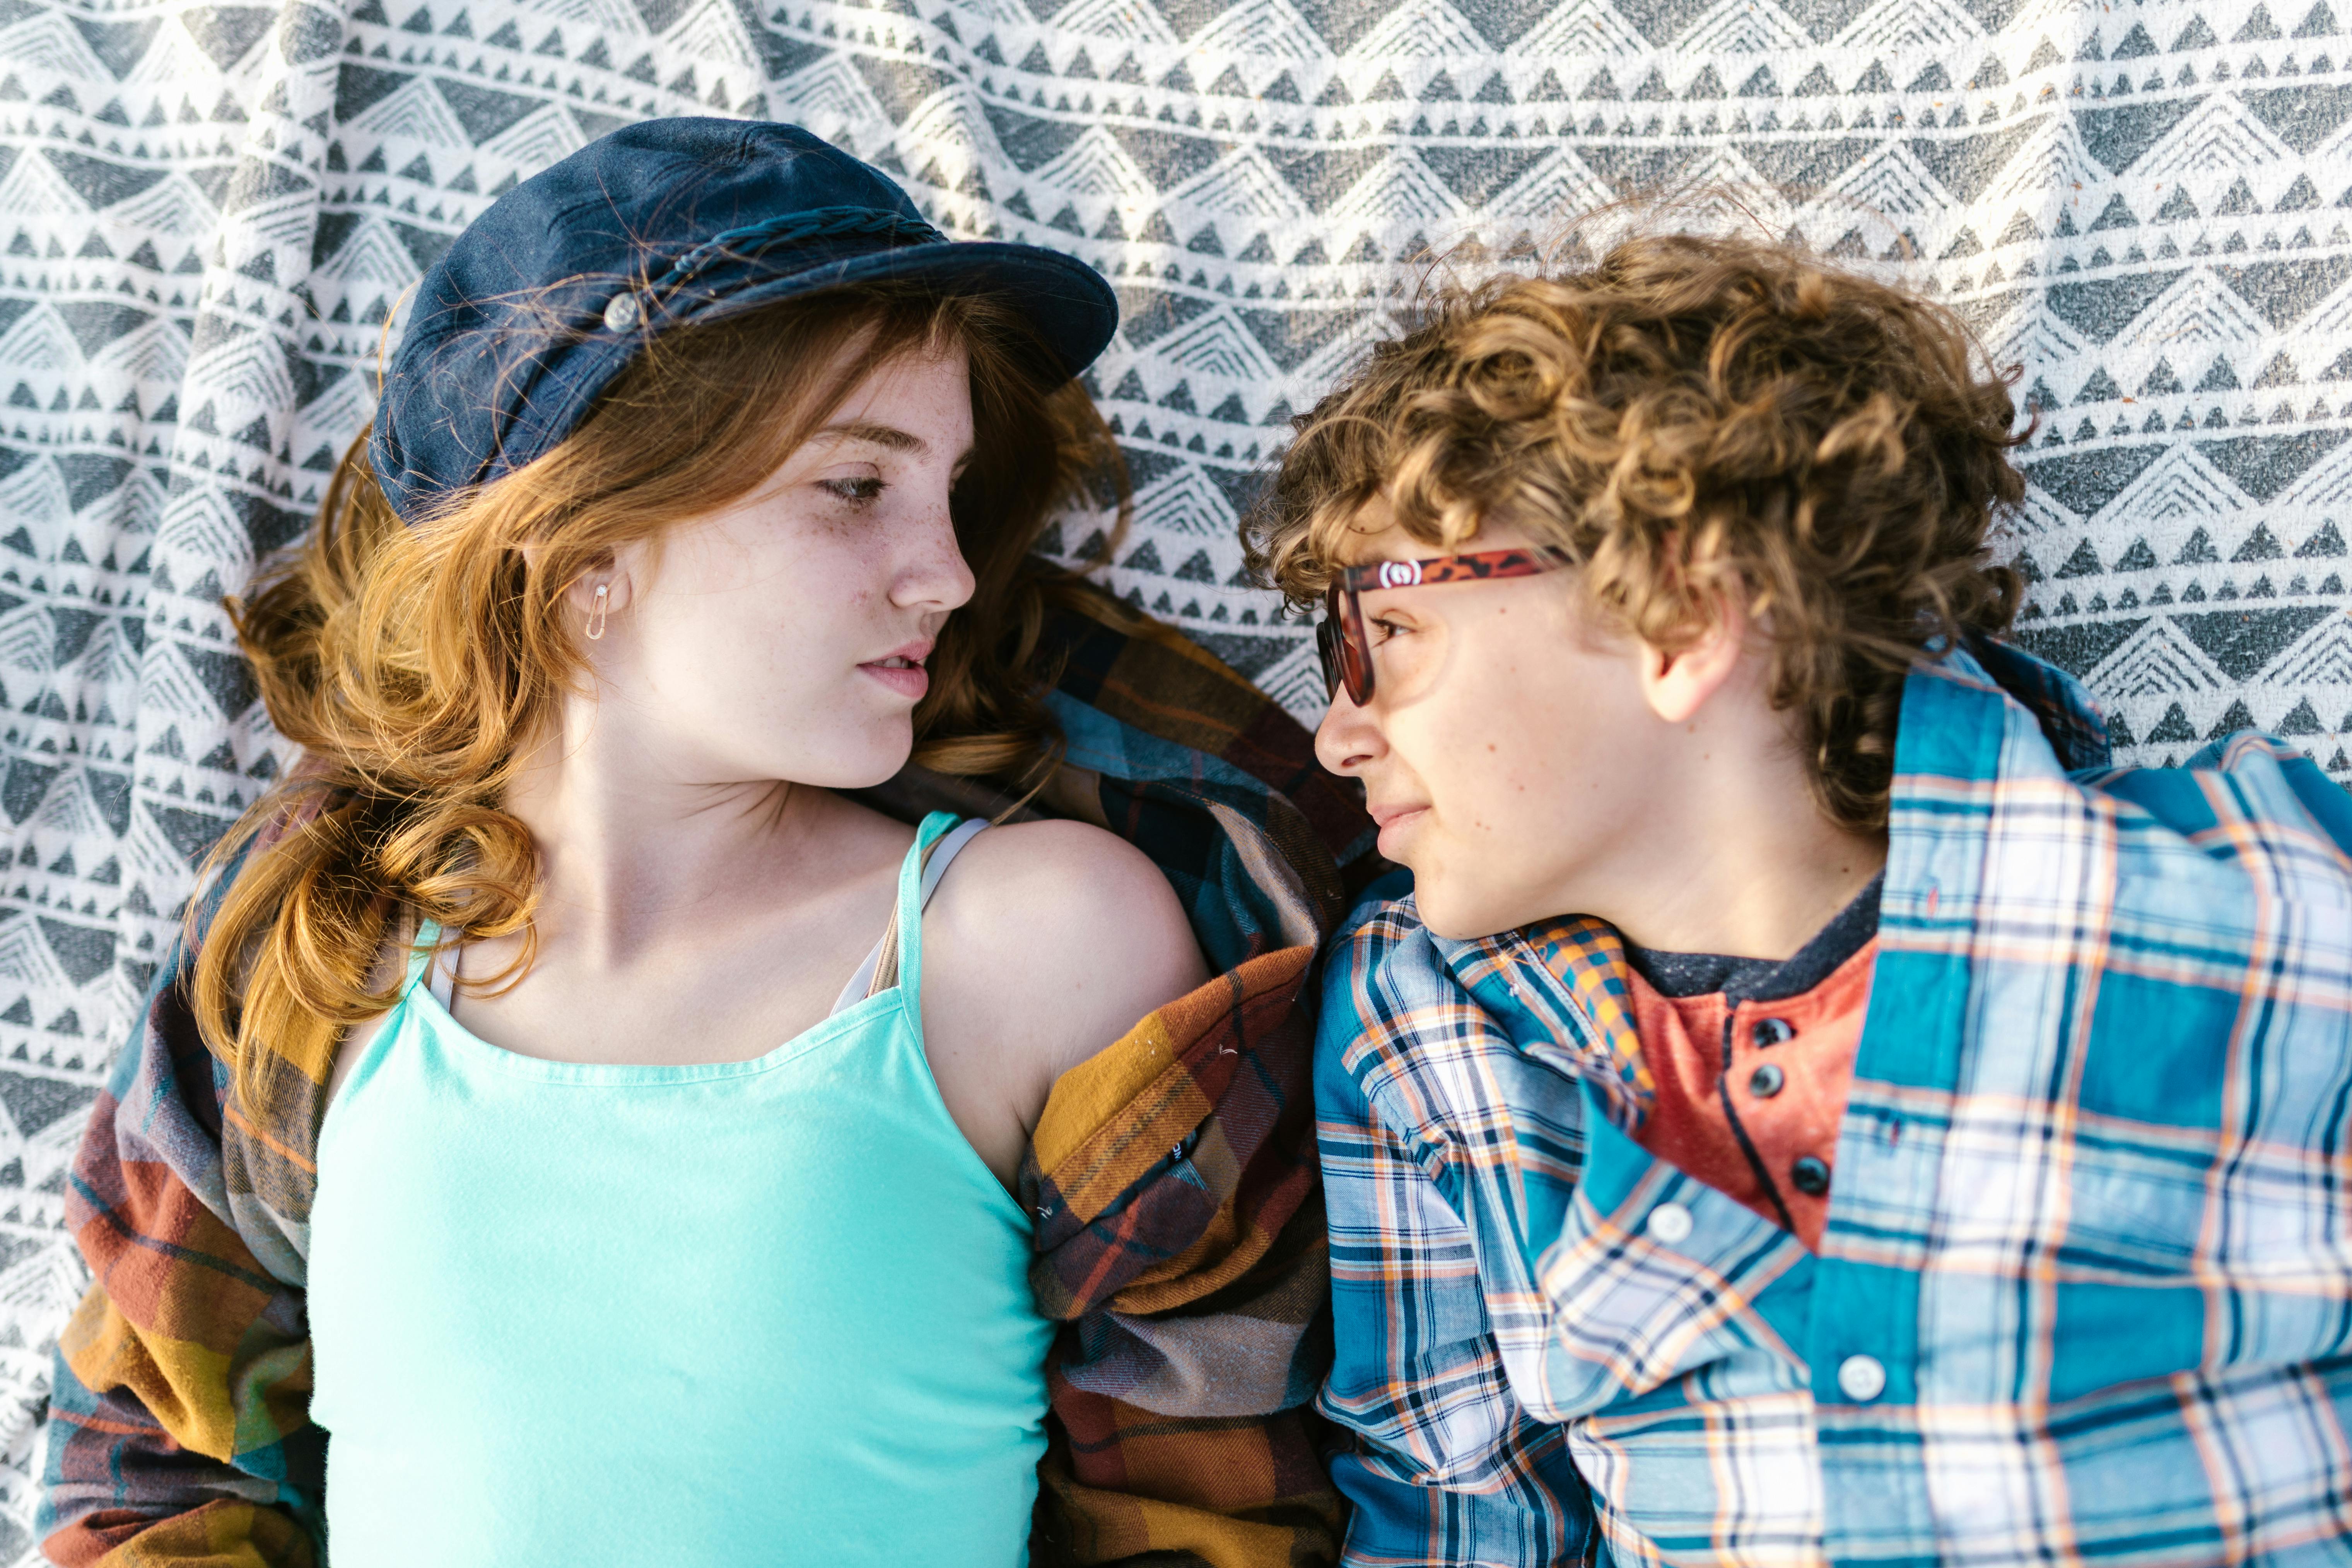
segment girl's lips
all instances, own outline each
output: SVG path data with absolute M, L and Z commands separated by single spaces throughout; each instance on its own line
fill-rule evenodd
M 911 700 L 919 700 L 928 691 L 929 680 L 928 671 L 919 664 L 897 655 L 887 659 L 861 664 L 858 668 L 897 693 Z

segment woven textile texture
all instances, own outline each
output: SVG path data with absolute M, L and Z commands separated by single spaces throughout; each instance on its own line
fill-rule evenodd
M 1058 244 L 1097 264 L 1121 291 L 1126 324 L 1095 379 L 1129 446 L 1139 510 L 1108 576 L 1306 715 L 1321 700 L 1304 632 L 1240 584 L 1234 521 L 1286 419 L 1395 319 L 1438 250 L 1462 268 L 1534 265 L 1569 222 L 1639 188 L 1685 192 L 1688 222 L 1754 224 L 1936 290 L 1963 311 L 2043 414 L 2014 542 L 2034 584 L 2021 636 L 2110 703 L 2123 759 L 2159 762 L 2250 721 L 2299 741 L 2340 778 L 2352 774 L 2352 630 L 2342 616 L 2352 510 L 2352 40 L 2325 0 L 300 0 L 278 6 L 163 0 L 0 0 L 0 1563 L 26 1550 L 30 1474 L 53 1337 L 82 1279 L 58 1229 L 63 1167 L 204 847 L 281 763 L 216 602 L 304 525 L 333 458 L 369 416 L 376 361 L 423 267 L 502 188 L 630 118 L 695 111 L 793 119 L 898 175 L 943 228 Z M 1050 541 L 1076 557 L 1107 520 L 1077 513 Z

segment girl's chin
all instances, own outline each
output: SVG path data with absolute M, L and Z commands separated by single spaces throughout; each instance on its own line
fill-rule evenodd
M 893 724 L 887 721 L 872 726 L 860 734 L 837 736 L 838 742 L 816 755 L 803 754 L 791 771 L 777 774 L 791 783 L 839 791 L 871 789 L 887 784 L 906 767 L 912 752 L 910 727 L 902 716 Z

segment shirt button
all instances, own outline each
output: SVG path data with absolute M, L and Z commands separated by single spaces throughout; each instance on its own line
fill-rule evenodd
M 1749 1092 L 1759 1098 L 1769 1099 L 1778 1094 L 1785 1085 L 1785 1073 L 1778 1064 L 1767 1063 L 1757 1068 L 1748 1080 Z
M 1694 1227 L 1693 1217 L 1686 1207 L 1677 1203 L 1669 1202 L 1660 1204 L 1648 1214 L 1645 1228 L 1654 1239 L 1669 1246 L 1679 1244 L 1689 1237 Z
M 1885 1391 L 1887 1377 L 1883 1364 L 1875 1358 L 1866 1354 L 1856 1354 L 1846 1358 L 1840 1363 L 1837 1375 L 1839 1387 L 1851 1399 L 1863 1404 L 1874 1400 Z
M 1831 1184 L 1831 1171 L 1826 1163 L 1816 1156 L 1807 1155 L 1795 1160 L 1790 1168 L 1790 1180 L 1799 1192 L 1809 1196 L 1820 1196 L 1828 1191 Z
M 1751 1026 L 1750 1037 L 1755 1046 L 1760 1048 L 1772 1047 L 1793 1038 L 1797 1031 L 1787 1020 L 1775 1017 L 1766 1017 L 1759 1020 Z

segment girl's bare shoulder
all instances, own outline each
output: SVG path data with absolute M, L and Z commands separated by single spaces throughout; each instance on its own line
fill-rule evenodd
M 937 980 L 956 992 L 958 1005 L 1001 1016 L 1009 1034 L 1027 1037 L 1055 1075 L 1108 1046 L 1152 1010 L 1200 985 L 1210 974 L 1181 904 L 1166 877 L 1143 852 L 1106 830 L 1075 821 L 1051 820 L 991 828 L 972 839 L 940 888 L 926 921 L 927 992 Z
M 995 827 L 977 836 L 961 854 L 955 894 L 969 914 L 985 919 L 994 932 L 988 943 L 1044 960 L 1040 943 L 1045 937 L 1082 938 L 1106 955 L 1146 958 L 1156 950 L 1174 945 L 1195 959 L 1199 954 L 1181 905 L 1164 874 L 1141 850 L 1107 830 L 1076 821 L 1048 820 Z M 949 898 L 950 884 L 942 884 L 940 898 Z

